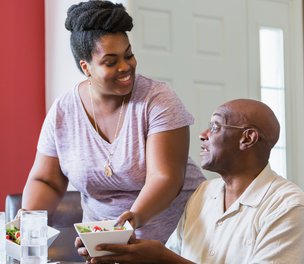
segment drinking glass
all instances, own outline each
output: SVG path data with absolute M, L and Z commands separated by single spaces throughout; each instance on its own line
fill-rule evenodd
M 6 236 L 5 219 L 5 214 L 4 212 L 0 212 L 0 263 L 6 263 Z
M 47 242 L 47 211 L 41 210 L 34 211 L 22 211 L 20 219 L 21 245 L 21 264 L 47 264 L 47 249 L 48 251 Z

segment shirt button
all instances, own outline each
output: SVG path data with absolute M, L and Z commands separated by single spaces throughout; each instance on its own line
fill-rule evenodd
M 209 254 L 210 256 L 214 256 L 215 252 L 214 250 L 209 250 Z
M 252 241 L 250 240 L 246 240 L 246 244 L 247 246 L 251 246 L 252 245 Z

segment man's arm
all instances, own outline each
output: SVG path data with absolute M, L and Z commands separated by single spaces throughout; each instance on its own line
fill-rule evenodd
M 159 263 L 174 264 L 178 263 L 183 264 L 193 264 L 193 262 L 183 258 L 170 250 L 163 245 L 160 241 L 156 240 L 139 240 L 137 239 L 126 245 L 118 245 L 110 244 L 100 245 L 95 248 L 98 250 L 104 250 L 113 252 L 115 254 L 101 257 L 92 258 L 91 262 L 94 263 L 134 263 L 132 264 L 141 263 Z
M 185 212 L 184 212 L 178 223 L 177 227 L 167 242 L 166 246 L 157 240 L 140 240 L 131 238 L 128 245 L 123 245 L 103 244 L 96 248 L 98 250 L 103 250 L 110 251 L 114 253 L 114 255 L 105 256 L 92 259 L 93 263 L 101 263 L 105 262 L 116 263 L 159 263 L 174 264 L 178 263 L 183 264 L 187 264 L 194 263 L 178 255 L 180 254 L 181 241 L 181 235 L 183 228 L 185 217 Z M 87 255 L 87 251 L 79 241 L 75 244 L 78 249 L 78 253 L 81 255 Z

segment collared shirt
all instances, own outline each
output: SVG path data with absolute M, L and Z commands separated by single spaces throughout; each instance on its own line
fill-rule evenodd
M 254 181 L 250 184 L 240 197 L 224 213 L 224 190 L 225 184 L 222 178 L 203 182 L 190 199 L 176 229 L 167 242 L 167 247 L 183 257 L 196 263 L 224 264 L 283 263 L 293 264 L 304 263 L 304 193 L 294 184 L 278 175 L 267 165 Z

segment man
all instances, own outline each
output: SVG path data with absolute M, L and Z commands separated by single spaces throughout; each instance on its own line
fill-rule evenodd
M 246 99 L 238 99 L 226 103 L 217 108 L 213 114 L 208 129 L 201 133 L 201 148 L 202 168 L 219 173 L 221 178 L 203 182 L 190 199 L 176 229 L 166 244 L 167 248 L 157 241 L 141 240 L 133 240 L 127 245 L 100 245 L 98 249 L 112 251 L 114 255 L 92 259 L 92 263 L 213 263 L 239 264 L 244 263 L 304 263 L 304 194 L 296 185 L 279 176 L 270 168 L 268 161 L 271 150 L 279 138 L 279 124 L 272 110 L 264 104 L 258 101 Z M 79 248 L 79 254 L 85 253 L 84 248 Z

